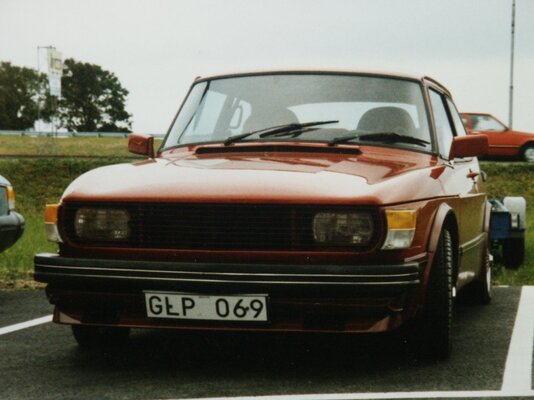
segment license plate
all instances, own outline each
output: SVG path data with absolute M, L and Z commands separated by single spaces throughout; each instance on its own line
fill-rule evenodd
M 267 295 L 226 295 L 222 296 L 180 293 L 158 292 L 145 292 L 146 311 L 149 318 L 166 318 L 177 319 L 233 321 L 267 321 Z

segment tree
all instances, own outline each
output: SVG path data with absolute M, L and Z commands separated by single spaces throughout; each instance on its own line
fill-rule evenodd
M 106 131 L 129 132 L 131 128 L 130 114 L 125 110 L 125 103 L 128 91 L 122 87 L 117 77 L 111 72 L 105 70 L 94 64 L 78 62 L 73 59 L 67 59 L 64 63 L 64 72 L 61 80 L 62 88 L 62 95 L 57 104 L 57 113 L 61 126 L 66 128 L 70 131 Z
M 8 62 L 0 62 L 0 129 L 25 130 L 33 127 L 35 122 L 38 118 L 38 101 L 44 102 L 44 95 L 47 84 L 46 75 L 40 74 L 33 69 L 24 67 L 15 66 Z

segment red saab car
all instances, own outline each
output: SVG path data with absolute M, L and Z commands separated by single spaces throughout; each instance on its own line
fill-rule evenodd
M 461 113 L 462 118 L 469 134 L 473 134 L 482 133 L 488 136 L 489 145 L 488 156 L 493 157 L 507 157 L 517 158 L 529 162 L 534 162 L 534 134 L 513 130 L 508 127 L 491 114 L 477 113 Z
M 448 90 L 430 78 L 392 74 L 328 71 L 286 71 L 225 75 L 196 79 L 157 152 L 150 136 L 131 135 L 129 145 L 130 151 L 148 156 L 146 161 L 103 167 L 82 175 L 67 188 L 58 204 L 46 206 L 47 237 L 60 244 L 58 254 L 38 254 L 35 258 L 35 279 L 48 284 L 46 291 L 49 301 L 55 305 L 54 322 L 71 325 L 76 340 L 83 346 L 110 344 L 126 339 L 130 328 L 168 328 L 186 330 L 290 331 L 307 332 L 386 332 L 411 324 L 424 353 L 445 358 L 449 353 L 453 300 L 458 290 L 470 290 L 473 298 L 484 304 L 490 302 L 491 272 L 488 250 L 489 209 L 477 157 L 487 151 L 487 136 L 468 136 Z

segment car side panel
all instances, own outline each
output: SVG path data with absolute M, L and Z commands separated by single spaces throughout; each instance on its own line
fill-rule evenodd
M 459 288 L 471 281 L 479 274 L 482 254 L 486 244 L 487 234 L 484 229 L 486 195 L 483 191 L 479 166 L 475 158 L 468 160 L 457 160 L 441 178 L 446 192 L 459 194 L 456 200 L 449 201 L 449 205 L 455 210 L 458 226 L 458 277 L 457 284 Z
M 510 156 L 512 157 L 518 154 L 521 143 L 521 141 L 518 141 L 513 132 L 514 131 L 507 130 L 505 131 L 479 131 L 483 134 L 488 135 L 489 151 L 488 155 L 493 156 Z

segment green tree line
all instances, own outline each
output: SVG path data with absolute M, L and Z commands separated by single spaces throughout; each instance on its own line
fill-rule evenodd
M 46 75 L 31 68 L 15 66 L 8 62 L 0 62 L 0 130 L 25 130 L 32 129 L 39 118 L 46 122 L 57 121 L 58 127 L 77 132 L 85 131 L 92 132 L 129 132 L 131 128 L 131 115 L 126 110 L 125 106 L 128 90 L 123 87 L 116 75 L 95 64 L 79 62 L 73 59 L 67 59 L 64 63 L 63 75 L 61 79 L 62 90 L 60 98 L 49 96 L 48 80 Z

